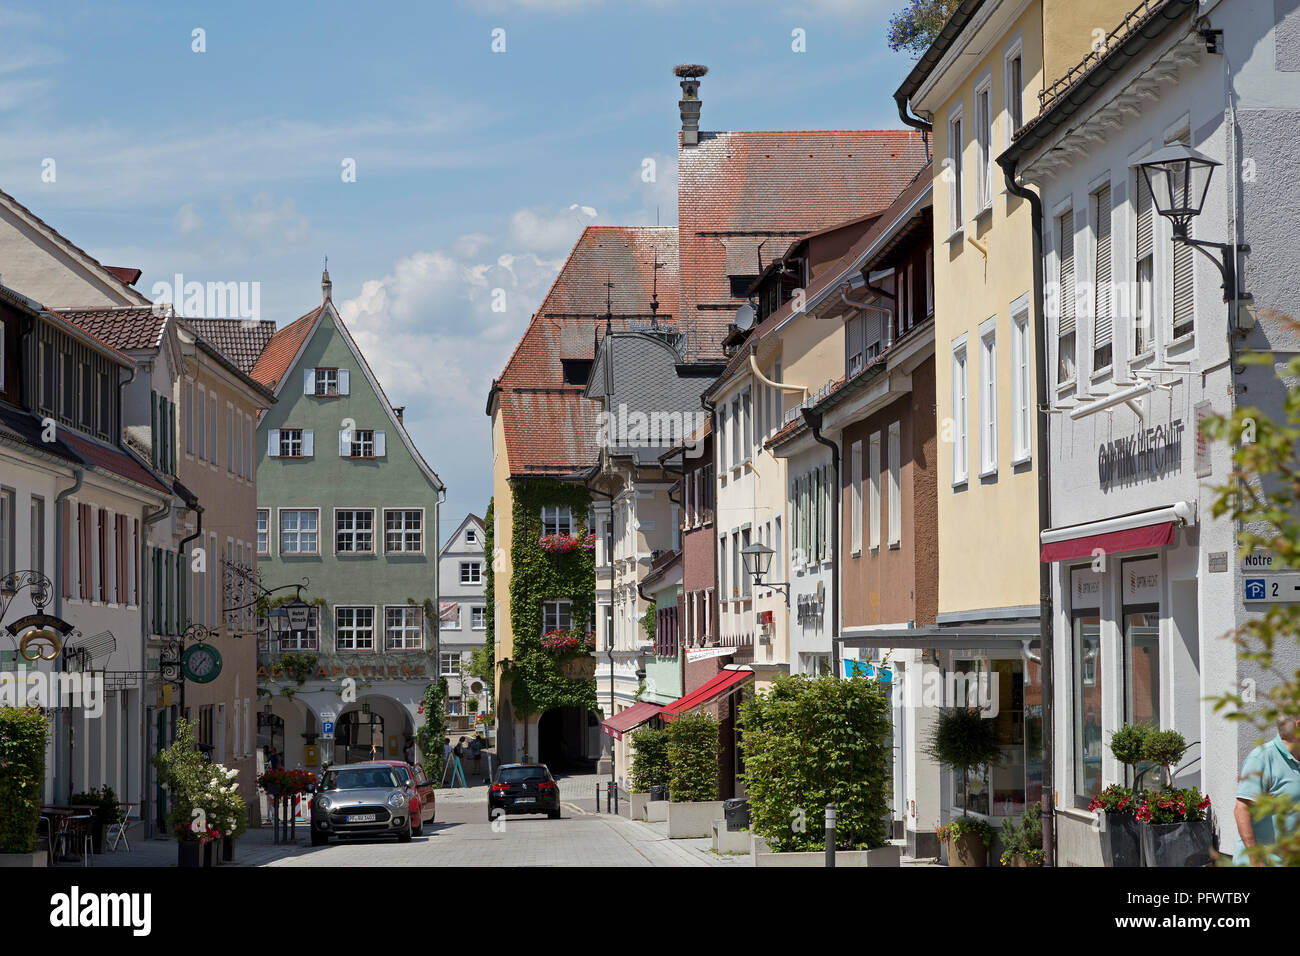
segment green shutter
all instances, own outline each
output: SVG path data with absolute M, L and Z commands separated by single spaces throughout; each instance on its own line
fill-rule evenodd
M 159 454 L 158 420 L 156 396 L 151 392 L 151 458 L 152 464 L 156 467 L 158 466 Z
M 162 621 L 162 568 L 159 549 L 155 547 L 151 549 L 151 561 L 153 580 L 152 611 L 152 633 L 163 634 Z

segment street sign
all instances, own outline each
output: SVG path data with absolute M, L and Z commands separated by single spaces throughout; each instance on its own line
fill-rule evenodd
M 334 733 L 334 721 L 322 721 L 322 734 L 326 736 L 332 736 Z
M 1300 573 L 1289 573 L 1252 577 L 1247 577 L 1244 581 L 1244 599 L 1246 603 L 1267 602 L 1300 602 Z

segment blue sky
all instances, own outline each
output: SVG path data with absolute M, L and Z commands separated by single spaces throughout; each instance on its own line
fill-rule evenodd
M 680 91 L 670 68 L 686 61 L 710 66 L 701 88 L 703 129 L 850 129 L 899 127 L 892 93 L 913 62 L 884 44 L 888 16 L 903 0 L 795 0 L 760 4 L 723 0 L 438 0 L 419 4 L 229 2 L 215 5 L 110 2 L 8 4 L 0 15 L 8 53 L 0 66 L 0 185 L 105 264 L 142 268 L 142 291 L 181 272 L 187 280 L 260 283 L 262 316 L 283 325 L 319 304 L 321 259 L 328 253 L 335 300 L 394 404 L 408 406 L 407 423 L 420 449 L 449 486 L 442 533 L 450 533 L 467 510 L 482 514 L 491 490 L 486 392 L 583 225 L 676 222 L 674 160 Z M 640 179 L 645 158 L 656 160 L 656 182 Z M 505 312 L 490 308 L 495 288 L 506 289 Z M 355 159 L 356 182 L 342 182 L 342 163 Z M 805 31 L 806 53 L 791 50 L 795 29 Z M 55 182 L 41 182 L 45 159 L 55 160 Z M 491 51 L 496 28 L 505 30 L 505 53 Z M 193 30 L 203 29 L 206 52 L 193 52 Z

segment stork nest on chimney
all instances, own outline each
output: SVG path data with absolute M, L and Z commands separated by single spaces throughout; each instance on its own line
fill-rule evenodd
M 674 67 L 673 70 L 674 75 L 683 78 L 697 78 L 707 74 L 708 70 L 708 66 L 697 64 L 682 64 Z

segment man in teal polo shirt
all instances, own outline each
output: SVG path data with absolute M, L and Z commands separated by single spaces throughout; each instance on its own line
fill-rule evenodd
M 1278 735 L 1272 740 L 1254 749 L 1243 764 L 1234 809 L 1234 815 L 1239 835 L 1239 846 L 1234 856 L 1234 864 L 1263 866 L 1282 862 L 1276 855 L 1270 854 L 1268 863 L 1260 859 L 1252 861 L 1246 851 L 1248 847 L 1274 843 L 1278 832 L 1293 832 L 1300 821 L 1300 813 L 1272 814 L 1260 820 L 1252 820 L 1251 805 L 1262 795 L 1288 797 L 1296 807 L 1300 807 L 1300 762 L 1296 759 L 1300 748 L 1297 731 L 1300 718 L 1282 718 L 1278 723 Z

